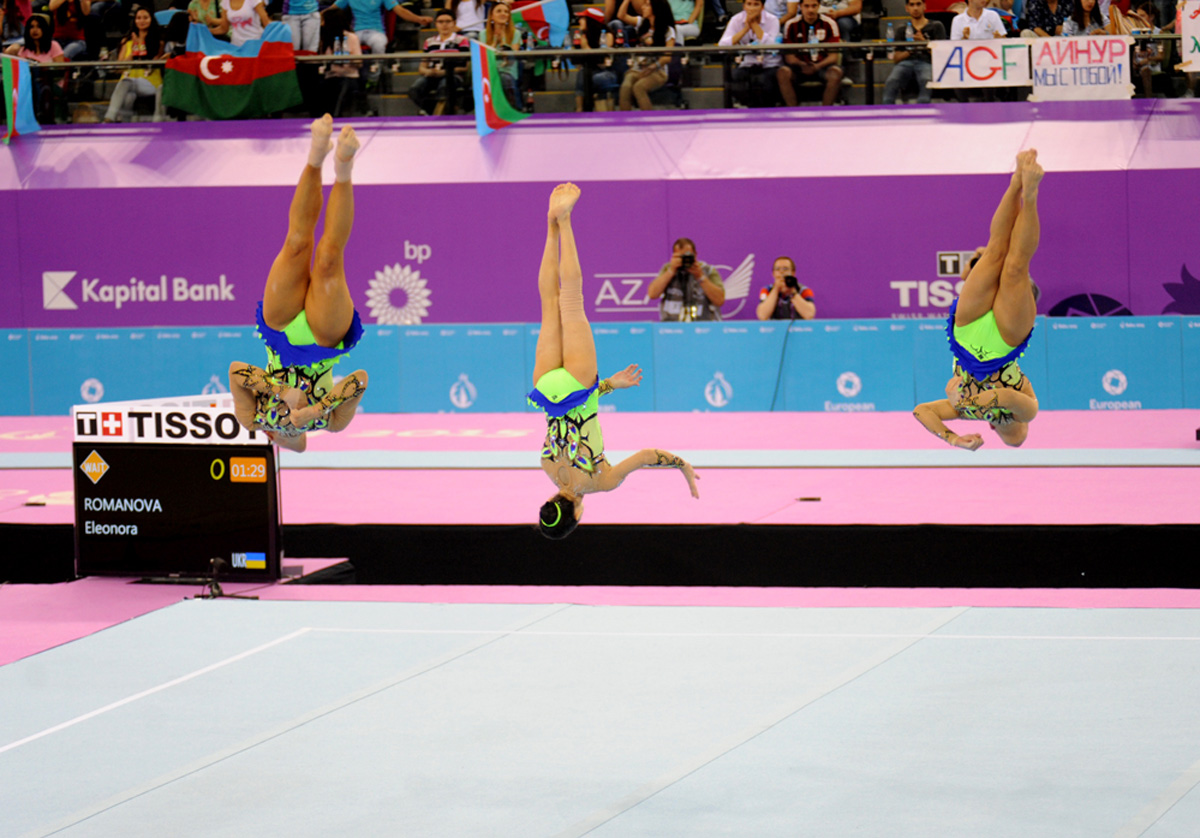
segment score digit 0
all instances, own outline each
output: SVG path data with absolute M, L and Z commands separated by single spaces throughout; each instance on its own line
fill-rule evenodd
M 223 460 L 219 459 L 214 459 L 210 465 L 210 476 L 215 481 L 220 481 L 225 476 L 225 465 Z

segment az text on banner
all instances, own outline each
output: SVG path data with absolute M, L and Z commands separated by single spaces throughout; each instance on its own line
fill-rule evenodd
M 235 47 L 214 37 L 203 24 L 190 25 L 185 56 L 168 60 L 164 79 L 163 102 L 165 106 L 177 108 L 212 119 L 256 118 L 300 104 L 302 99 L 295 71 L 295 62 L 290 30 L 285 23 L 273 22 L 265 28 L 262 38 Z

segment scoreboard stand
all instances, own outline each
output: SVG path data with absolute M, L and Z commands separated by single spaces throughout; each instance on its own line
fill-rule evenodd
M 261 432 L 247 432 L 236 420 L 230 395 L 218 395 L 74 406 L 71 412 L 74 426 L 75 552 L 77 574 L 159 577 L 164 581 L 210 582 L 218 592 L 217 571 L 223 562 L 229 569 L 219 575 L 227 581 L 275 580 L 281 577 L 277 458 L 275 449 Z

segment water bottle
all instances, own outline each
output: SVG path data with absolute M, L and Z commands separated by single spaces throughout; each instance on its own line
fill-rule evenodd
M 905 40 L 910 43 L 914 41 L 915 37 L 914 28 L 911 20 L 906 26 Z
M 810 24 L 808 30 L 808 43 L 814 46 L 818 44 L 819 42 L 818 34 L 814 25 Z M 818 54 L 818 50 L 814 49 L 810 49 L 810 60 L 816 61 Z
M 894 23 L 888 22 L 886 30 L 886 40 L 890 45 L 894 43 L 895 38 Z M 889 48 L 887 52 L 887 57 L 889 60 L 893 60 L 895 55 L 895 50 Z
M 782 44 L 784 39 L 782 32 L 778 33 L 773 41 L 777 44 Z M 777 51 L 771 51 L 768 54 L 773 57 L 777 57 L 781 54 Z

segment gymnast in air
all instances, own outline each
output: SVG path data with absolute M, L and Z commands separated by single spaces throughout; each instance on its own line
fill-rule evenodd
M 342 431 L 350 422 L 367 387 L 367 373 L 358 369 L 334 385 L 331 368 L 359 342 L 364 330 L 345 281 L 344 253 L 352 227 L 354 211 L 351 172 L 359 142 L 352 127 L 343 127 L 335 151 L 335 181 L 329 197 L 323 234 L 314 251 L 315 229 L 322 210 L 322 163 L 332 147 L 333 118 L 327 114 L 311 124 L 312 142 L 309 157 L 290 205 L 287 237 L 269 272 L 263 298 L 257 308 L 257 332 L 267 346 L 268 361 L 266 370 L 236 360 L 229 368 L 230 385 L 238 421 L 249 430 L 263 430 L 272 442 L 297 452 L 305 451 L 308 430 Z
M 557 186 L 550 197 L 547 238 L 538 277 L 542 314 L 533 375 L 534 388 L 528 395 L 529 401 L 546 412 L 548 428 L 541 456 L 542 468 L 559 491 L 541 506 L 539 524 L 542 534 L 551 539 L 563 539 L 575 529 L 583 513 L 583 495 L 616 489 L 630 473 L 640 468 L 676 468 L 682 471 L 694 499 L 699 496 L 693 467 L 680 457 L 659 449 L 644 449 L 613 466 L 605 459 L 598 413 L 598 396 L 640 384 L 642 374 L 636 363 L 604 380 L 599 380 L 594 338 L 584 310 L 581 270 L 570 217 L 581 191 L 576 185 L 568 183 Z
M 978 250 L 968 266 L 961 292 L 951 307 L 947 331 L 955 362 L 952 376 L 946 387 L 947 398 L 918 405 L 913 414 L 927 430 L 952 446 L 976 451 L 985 442 L 980 434 L 957 435 L 943 423 L 954 418 L 986 421 L 1007 446 L 1020 446 L 1027 437 L 1029 425 L 1038 412 L 1038 400 L 1028 379 L 1016 362 L 1026 348 L 1034 327 L 1038 292 L 1028 269 L 1039 242 L 1038 191 L 1044 173 L 1034 148 L 1017 154 L 1016 170 L 993 217 L 987 246 Z

